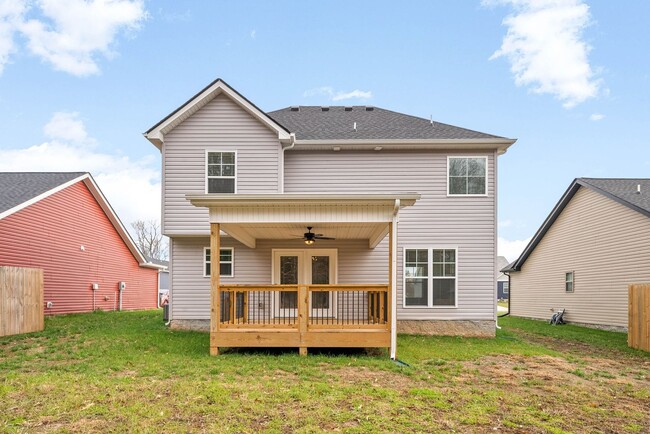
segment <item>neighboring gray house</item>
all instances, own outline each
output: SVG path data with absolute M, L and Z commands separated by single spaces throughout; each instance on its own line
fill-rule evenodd
M 517 260 L 503 270 L 510 274 L 511 290 L 510 313 L 515 316 L 549 319 L 554 310 L 566 308 L 564 319 L 570 322 L 625 330 L 628 322 L 628 284 L 650 282 L 650 179 L 612 179 L 578 178 L 570 186 Z
M 147 256 L 146 257 L 149 262 L 153 263 L 162 267 L 158 272 L 158 307 L 162 307 L 163 296 L 168 295 L 170 287 L 169 282 L 169 261 L 165 260 L 158 259 Z
M 516 141 L 370 106 L 296 106 L 266 113 L 218 78 L 144 134 L 162 152 L 163 233 L 170 238 L 171 302 L 171 326 L 211 330 L 211 354 L 217 354 L 219 346 L 299 346 L 303 355 L 308 347 L 329 346 L 391 347 L 391 358 L 396 356 L 396 332 L 491 336 L 495 335 L 497 159 Z
M 507 275 L 501 271 L 498 271 L 497 282 L 497 299 L 502 300 L 507 300 L 509 293 L 509 280 Z M 497 269 L 500 270 L 507 267 L 510 262 L 503 256 L 497 256 Z

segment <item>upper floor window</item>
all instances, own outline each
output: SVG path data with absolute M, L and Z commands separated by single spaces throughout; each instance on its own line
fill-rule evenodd
M 207 193 L 235 193 L 236 173 L 236 156 L 235 152 L 217 152 L 207 151 L 206 175 Z
M 487 195 L 487 157 L 448 157 L 448 195 Z

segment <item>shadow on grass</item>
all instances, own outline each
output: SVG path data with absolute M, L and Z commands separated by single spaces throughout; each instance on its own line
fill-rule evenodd
M 388 353 L 384 349 L 376 348 L 308 348 L 308 355 L 316 356 L 335 357 L 387 357 Z M 220 348 L 220 354 L 232 354 L 256 356 L 273 356 L 294 355 L 298 354 L 298 348 L 292 348 L 256 347 L 243 347 L 241 348 Z

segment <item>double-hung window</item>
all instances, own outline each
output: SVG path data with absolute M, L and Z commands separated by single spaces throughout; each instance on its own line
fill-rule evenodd
M 234 277 L 234 248 L 221 248 L 220 251 L 219 266 L 220 264 L 220 277 Z M 208 278 L 211 274 L 211 249 L 206 247 L 204 250 L 204 276 Z
M 404 306 L 433 307 L 456 307 L 457 271 L 457 250 L 453 248 L 431 248 L 429 249 L 405 249 L 404 266 Z
M 207 193 L 235 193 L 236 175 L 236 156 L 235 152 L 218 152 L 208 151 L 206 161 L 206 189 Z
M 487 193 L 487 157 L 450 157 L 448 159 L 448 196 L 485 196 Z

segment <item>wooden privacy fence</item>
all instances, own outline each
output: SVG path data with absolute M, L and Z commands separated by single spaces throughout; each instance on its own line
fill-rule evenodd
M 633 348 L 650 351 L 650 284 L 633 284 L 629 286 L 629 297 L 628 301 L 629 305 L 628 336 L 628 345 Z
M 11 267 L 1 266 L 0 271 L 0 336 L 40 331 L 44 328 L 43 270 L 39 269 Z

